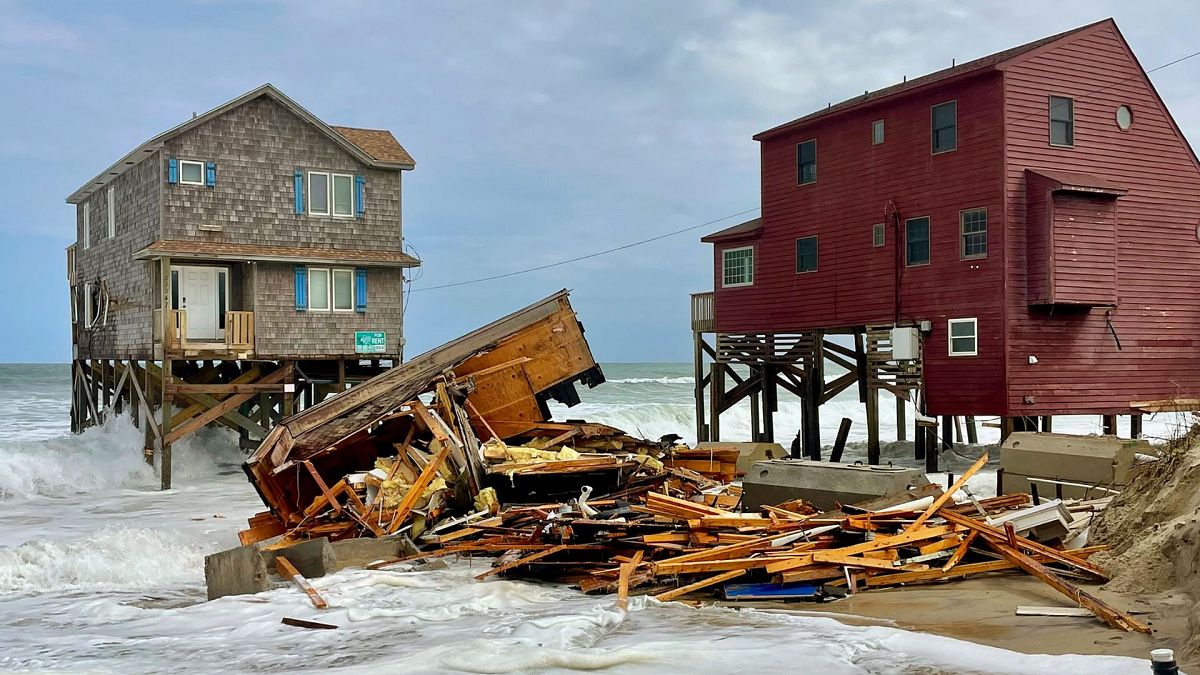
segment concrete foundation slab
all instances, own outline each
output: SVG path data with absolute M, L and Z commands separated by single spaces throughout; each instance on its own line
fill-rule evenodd
M 412 555 L 418 552 L 416 548 L 408 538 L 402 535 L 381 538 L 357 538 L 338 541 L 331 544 L 332 550 L 335 560 L 336 569 L 342 569 L 348 567 L 364 567 L 368 564 L 380 560 L 391 559 Z
M 1010 435 L 1001 446 L 1001 467 L 1003 471 L 1002 493 L 1029 492 L 1031 480 L 1038 485 L 1040 496 L 1053 497 L 1058 495 L 1053 484 L 1037 481 L 1059 481 L 1071 484 L 1063 487 L 1062 497 L 1083 497 L 1088 491 L 1088 486 L 1099 486 L 1120 490 L 1132 478 L 1136 453 L 1154 454 L 1148 441 L 1123 439 L 1112 436 L 1082 436 L 1063 434 L 1028 432 L 1017 432 Z M 1101 492 L 1090 496 L 1103 496 L 1108 493 Z
M 275 558 L 281 555 L 285 556 L 305 578 L 317 578 L 337 570 L 337 563 L 332 546 L 327 538 L 314 539 L 300 542 L 286 548 L 260 552 L 268 571 L 274 573 L 276 565 Z
M 269 589 L 270 582 L 265 562 L 259 550 L 254 546 L 242 546 L 205 556 L 205 576 L 209 601 L 229 595 L 252 594 Z
M 898 467 L 836 464 L 807 460 L 770 460 L 756 463 L 743 480 L 743 505 L 748 508 L 757 508 L 763 504 L 772 505 L 799 498 L 807 501 L 823 510 L 833 509 L 838 504 L 852 504 L 881 496 L 900 493 L 929 484 L 923 470 Z

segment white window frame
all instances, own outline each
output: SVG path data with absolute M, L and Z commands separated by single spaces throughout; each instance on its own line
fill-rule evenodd
M 82 243 L 85 250 L 91 248 L 90 221 L 91 204 L 90 200 L 83 204 L 82 223 Z
M 111 186 L 107 190 L 107 235 L 109 239 L 114 238 L 116 233 L 115 220 L 115 188 Z
M 978 355 L 979 339 L 977 318 L 961 318 L 957 319 L 949 319 L 947 323 L 947 333 L 948 355 L 952 357 L 969 357 Z M 974 349 L 967 351 L 956 351 L 954 348 L 954 341 L 956 337 L 954 334 L 954 325 L 971 325 L 973 334 L 969 336 L 973 341 Z M 967 339 L 968 336 L 957 336 L 957 339 Z
M 872 145 L 878 145 L 883 144 L 885 140 L 885 121 L 882 119 L 873 121 L 872 126 Z
M 722 259 L 721 276 L 722 288 L 728 288 L 752 286 L 754 282 L 755 268 L 755 260 L 756 254 L 753 246 L 745 246 L 743 247 L 728 248 L 721 251 Z M 726 272 L 727 256 L 732 253 L 744 252 L 742 251 L 750 251 L 749 262 L 750 260 L 749 280 L 744 282 L 728 283 L 726 280 L 727 276 Z
M 307 192 L 307 211 L 309 215 L 329 216 L 332 210 L 332 204 L 333 196 L 331 190 L 331 186 L 330 173 L 325 171 L 308 171 L 306 184 Z M 312 182 L 314 176 L 321 176 L 325 182 L 326 186 L 326 203 L 324 211 L 315 210 L 313 206 L 313 197 Z
M 78 324 L 79 320 L 79 290 L 77 285 L 70 285 L 70 306 L 71 324 Z
M 884 223 L 877 223 L 872 226 L 872 247 L 877 248 L 886 246 L 886 227 Z
M 206 169 L 204 161 L 192 160 L 185 160 L 181 159 L 179 162 L 179 184 L 186 185 L 204 186 L 205 182 L 205 171 Z M 200 173 L 200 177 L 198 181 L 190 181 L 185 179 L 185 173 L 184 169 L 185 165 L 195 165 L 199 167 Z
M 332 312 L 355 312 L 355 299 L 356 288 L 355 281 L 355 273 L 353 268 L 331 268 L 331 282 L 329 287 L 330 295 L 330 307 Z M 350 288 L 350 303 L 348 307 L 339 309 L 336 305 L 336 279 L 339 274 L 343 274 L 347 277 Z
M 330 188 L 329 193 L 329 199 L 330 215 L 337 218 L 354 218 L 356 211 L 356 201 L 354 175 L 342 173 L 330 173 L 329 184 Z M 337 177 L 348 179 L 350 192 L 350 205 L 349 212 L 343 214 L 336 212 L 335 186 Z
M 331 310 L 332 304 L 332 273 L 330 268 L 322 267 L 308 267 L 307 272 L 308 294 L 307 292 L 308 310 L 325 312 Z M 313 306 L 313 300 L 316 295 L 313 291 L 314 272 L 324 272 L 327 276 L 327 281 L 325 294 L 326 306 L 319 308 Z

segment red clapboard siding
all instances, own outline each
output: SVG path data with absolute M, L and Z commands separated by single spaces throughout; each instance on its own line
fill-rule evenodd
M 1117 301 L 1116 205 L 1114 199 L 1056 193 L 1052 199 L 1053 222 L 1052 227 L 1052 297 L 1055 304 L 1102 305 L 1115 305 Z
M 1008 413 L 1012 414 L 1113 413 L 1128 410 L 1131 401 L 1177 397 L 1200 398 L 1200 249 L 1196 229 L 1200 214 L 1200 174 L 1191 151 L 1113 23 L 1106 22 L 1005 66 L 1005 109 L 1007 212 Z M 1116 200 L 1115 220 L 1077 198 L 1054 197 L 1054 293 L 1064 300 L 1118 302 L 1110 315 L 1104 307 L 1031 307 L 1037 289 L 1049 289 L 1037 252 L 1042 244 L 1032 216 L 1041 210 L 1025 169 L 1046 169 L 1096 174 L 1128 188 L 1128 193 Z M 1074 97 L 1075 143 L 1071 149 L 1048 145 L 1048 95 Z M 1089 240 L 1099 229 L 1115 227 L 1115 257 Z M 1124 103 L 1133 109 L 1134 125 L 1126 132 L 1115 123 L 1116 108 Z M 1073 248 L 1061 239 L 1064 235 L 1085 246 Z M 1026 208 L 1031 215 L 1027 240 Z M 1115 295 L 1105 290 L 1115 284 Z

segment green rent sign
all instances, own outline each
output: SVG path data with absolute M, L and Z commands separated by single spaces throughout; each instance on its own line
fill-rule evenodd
M 355 353 L 385 353 L 386 349 L 386 333 L 383 331 L 355 331 Z

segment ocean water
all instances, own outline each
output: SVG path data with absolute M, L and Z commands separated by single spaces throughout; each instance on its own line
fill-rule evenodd
M 69 367 L 0 365 L 0 612 L 0 669 L 108 672 L 282 672 L 318 670 L 432 672 L 790 672 L 801 662 L 812 672 L 839 673 L 1123 673 L 1149 671 L 1147 662 L 1116 657 L 1022 655 L 953 639 L 907 632 L 886 626 L 852 626 L 812 614 L 693 607 L 638 598 L 626 612 L 617 610 L 611 597 L 589 597 L 556 585 L 499 580 L 473 581 L 481 562 L 461 561 L 442 571 L 346 571 L 313 581 L 332 607 L 319 613 L 292 587 L 204 603 L 203 556 L 237 544 L 236 532 L 262 507 L 239 467 L 243 457 L 232 434 L 208 429 L 176 446 L 175 490 L 158 492 L 156 470 L 142 460 L 140 433 L 121 417 L 78 436 L 69 436 Z M 687 364 L 606 364 L 607 385 L 581 392 L 584 402 L 571 410 L 554 407 L 555 416 L 605 422 L 651 438 L 670 432 L 692 437 L 691 378 Z M 824 407 L 825 438 L 830 440 L 842 415 L 856 420 L 852 439 L 861 439 L 861 406 L 841 397 Z M 336 631 L 304 631 L 279 624 L 282 616 L 320 620 L 340 626 Z M 734 409 L 722 420 L 728 439 L 748 434 L 748 413 Z M 778 436 L 790 439 L 799 414 L 794 401 L 783 401 Z M 893 443 L 884 454 L 894 462 L 910 462 L 911 448 Z M 945 457 L 952 470 L 969 463 L 977 447 Z M 1148 430 L 1169 433 L 1170 421 L 1158 420 Z M 1087 432 L 1088 420 L 1070 423 Z

